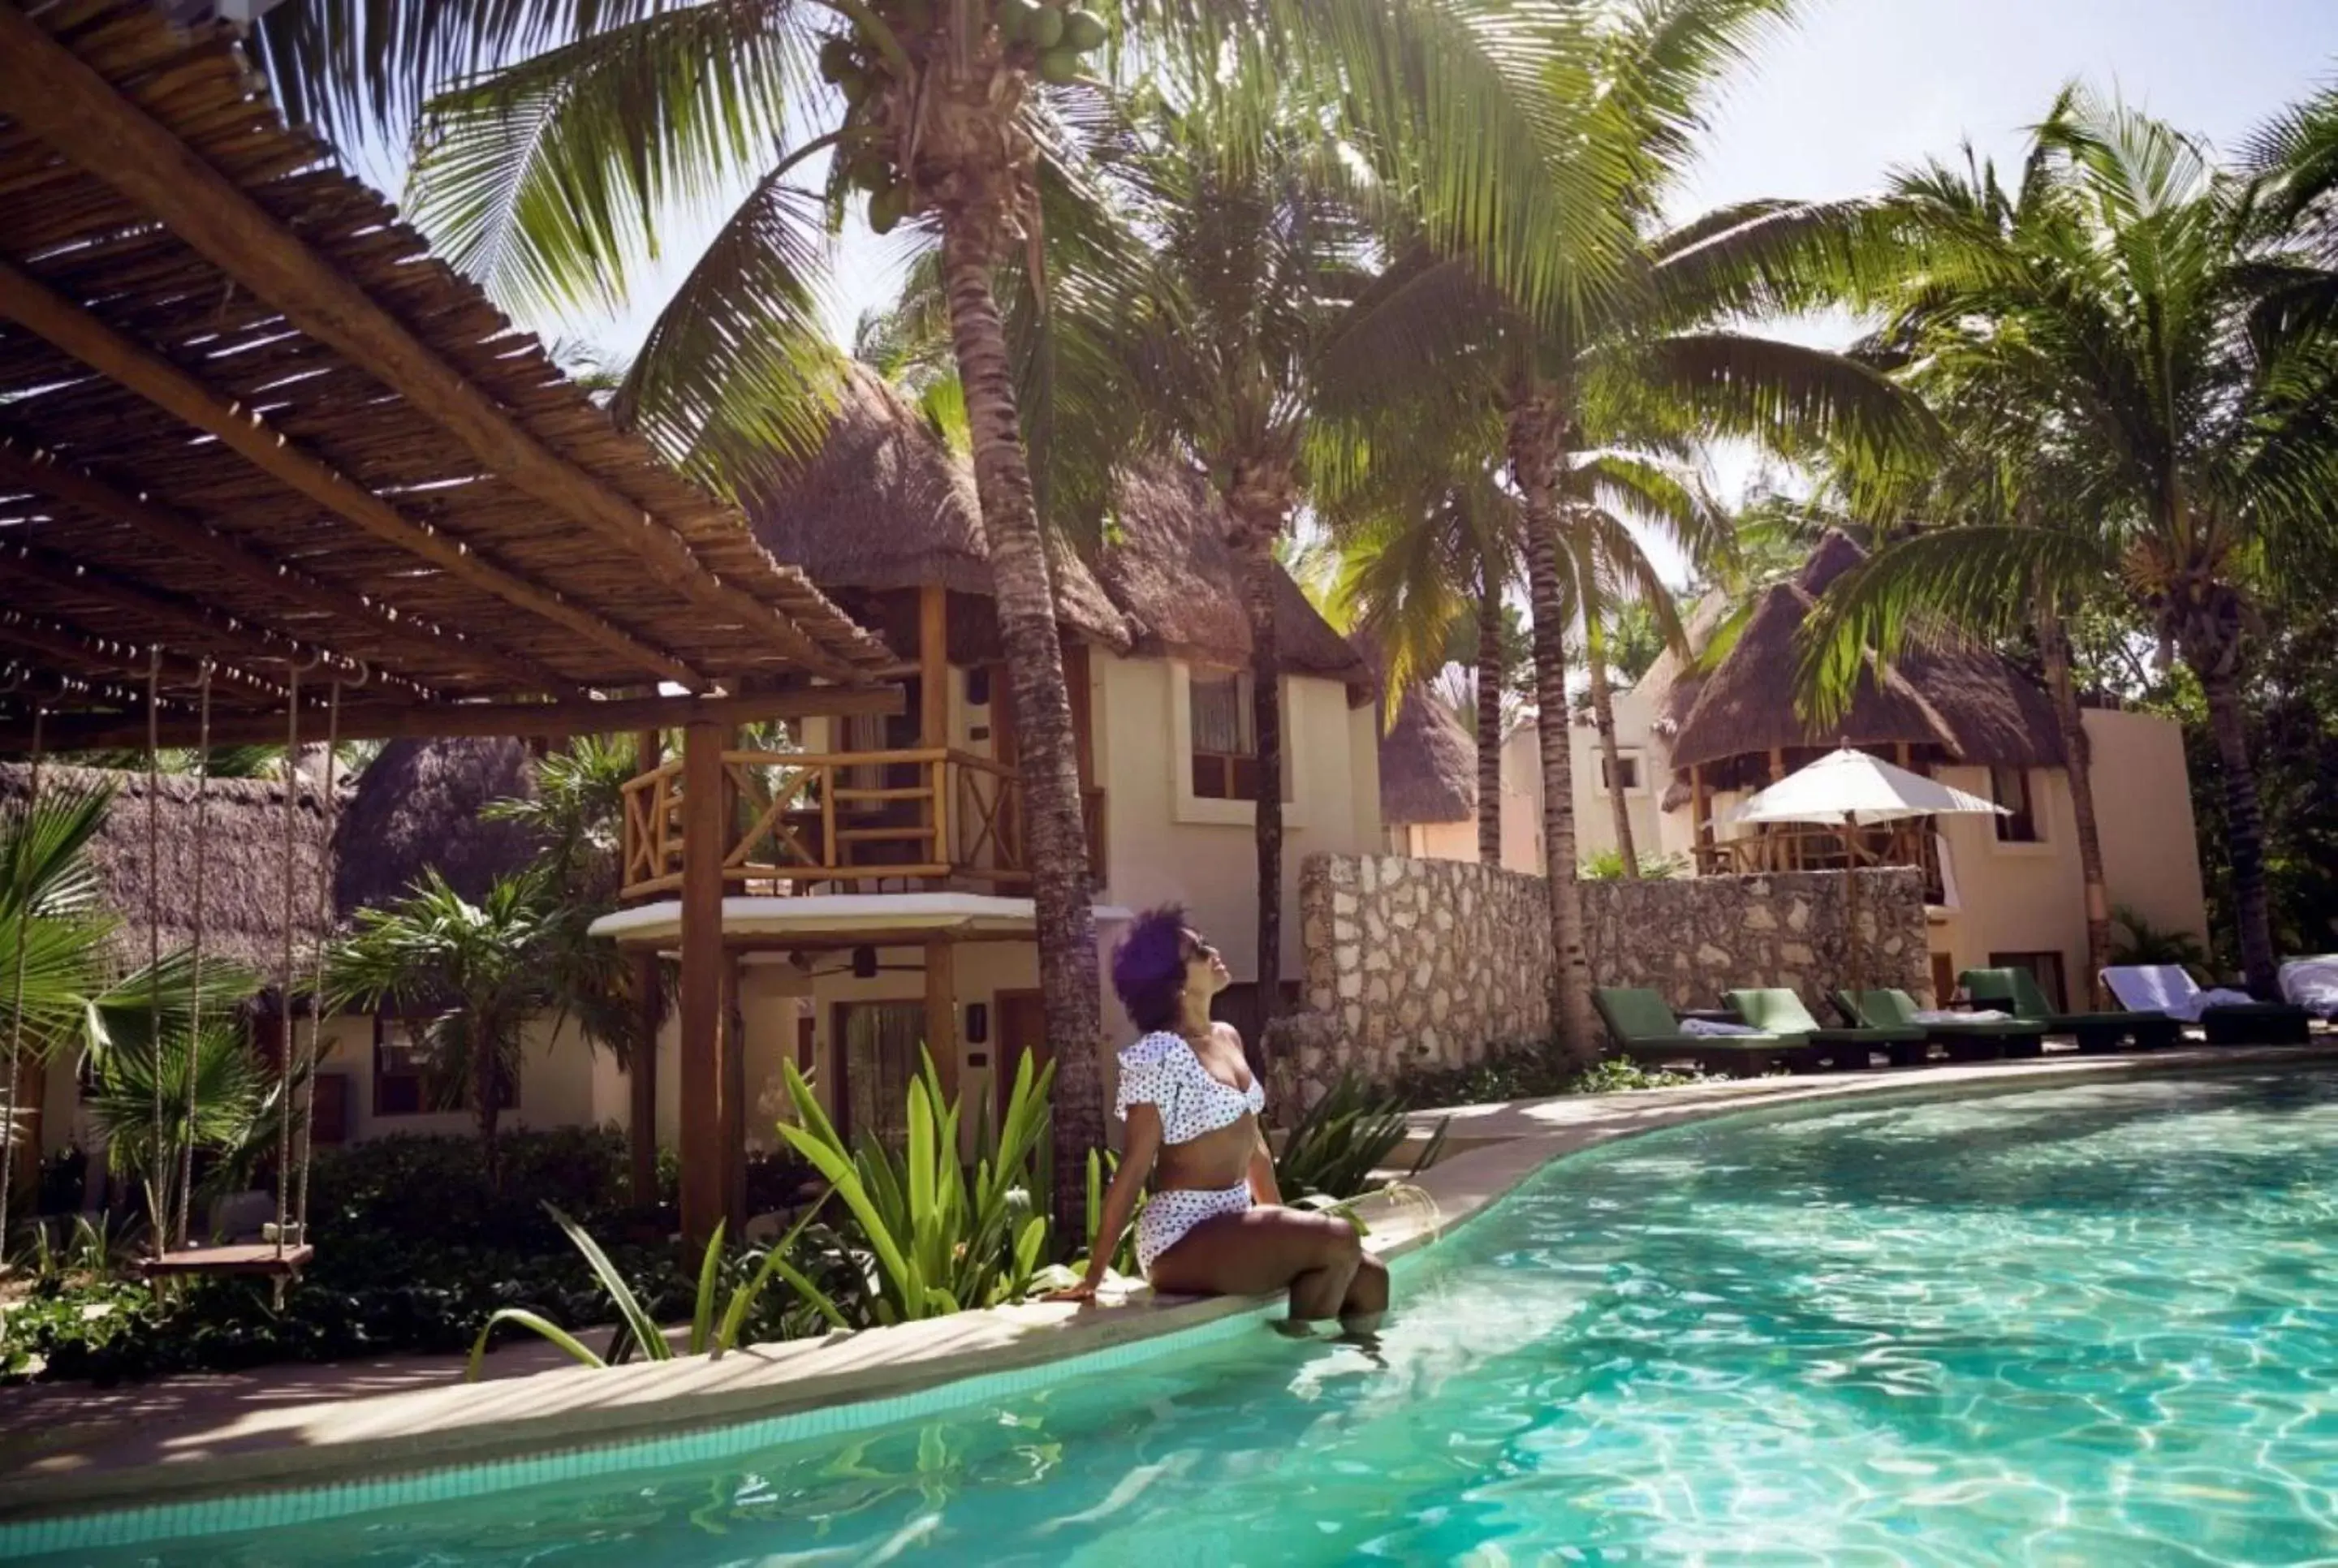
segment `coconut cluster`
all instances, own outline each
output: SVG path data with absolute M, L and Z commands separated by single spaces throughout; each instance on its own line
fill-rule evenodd
M 1110 36 L 1106 23 L 1095 14 L 1039 0 L 997 0 L 993 18 L 1007 63 L 1056 85 L 1076 79 L 1083 56 L 1102 48 Z M 823 79 L 834 85 L 850 107 L 849 120 L 871 115 L 894 83 L 894 66 L 864 22 L 849 34 L 829 38 L 819 52 L 819 67 Z M 845 169 L 850 184 L 868 193 L 869 227 L 879 235 L 891 231 L 911 211 L 915 194 L 890 161 L 873 146 L 850 158 Z M 940 44 L 935 34 L 942 15 L 932 0 L 878 0 L 870 11 L 913 61 Z

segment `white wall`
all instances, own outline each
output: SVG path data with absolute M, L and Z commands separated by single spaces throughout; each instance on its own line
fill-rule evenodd
M 1252 808 L 1249 803 L 1192 799 L 1183 664 L 1156 659 L 1122 659 L 1100 652 L 1093 660 L 1096 779 L 1106 792 L 1108 878 L 1103 901 L 1139 910 L 1166 902 L 1181 901 L 1218 946 L 1238 982 L 1256 979 L 1256 877 Z M 1291 765 L 1292 798 L 1285 808 L 1282 974 L 1296 980 L 1301 962 L 1296 890 L 1300 860 L 1316 852 L 1378 853 L 1382 848 L 1374 712 L 1369 704 L 1351 707 L 1343 684 L 1295 676 L 1286 681 L 1286 748 Z

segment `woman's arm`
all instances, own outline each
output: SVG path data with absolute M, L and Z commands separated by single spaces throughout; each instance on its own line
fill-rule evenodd
M 1048 1299 L 1092 1299 L 1122 1240 L 1139 1191 L 1152 1171 L 1164 1132 L 1158 1107 L 1146 1102 L 1129 1104 L 1124 1152 L 1103 1204 L 1086 1274 L 1079 1285 L 1050 1296 Z

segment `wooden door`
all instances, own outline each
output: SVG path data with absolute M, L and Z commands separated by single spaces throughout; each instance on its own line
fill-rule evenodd
M 1002 992 L 996 995 L 994 1010 L 993 1076 L 995 1100 L 994 1124 L 1003 1123 L 1021 1056 L 1031 1053 L 1035 1075 L 1052 1061 L 1052 1051 L 1047 1039 L 1041 995 L 1037 990 Z

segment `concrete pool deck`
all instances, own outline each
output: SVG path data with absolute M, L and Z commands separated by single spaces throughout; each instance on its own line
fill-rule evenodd
M 386 1475 L 598 1446 L 909 1393 L 960 1379 L 1035 1367 L 1200 1326 L 1261 1308 L 1260 1299 L 1155 1299 L 1139 1290 L 1129 1299 L 1090 1308 L 1041 1303 L 962 1314 L 896 1328 L 750 1348 L 718 1360 L 693 1358 L 600 1370 L 574 1367 L 545 1346 L 520 1345 L 488 1358 L 488 1381 L 464 1385 L 459 1357 L 408 1357 L 176 1378 L 104 1390 L 78 1385 L 35 1386 L 0 1393 L 0 1520 L 17 1520 Z M 2188 1048 L 2163 1053 L 1704 1083 L 1674 1089 L 1466 1107 L 1416 1116 L 1421 1129 L 1449 1116 L 1454 1153 L 1418 1179 L 1437 1210 L 1382 1203 L 1369 1210 L 1374 1250 L 1391 1257 L 1425 1246 L 1484 1211 L 1551 1159 L 1615 1140 L 1747 1109 L 1911 1095 L 2010 1093 L 2068 1083 L 2221 1067 L 2338 1060 L 2338 1039 L 2325 1034 L 2305 1047 Z

